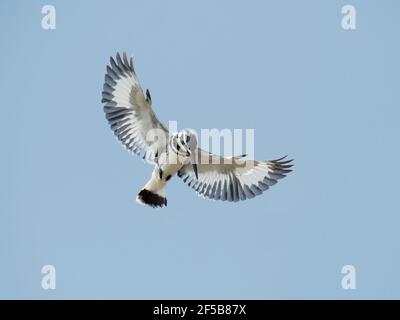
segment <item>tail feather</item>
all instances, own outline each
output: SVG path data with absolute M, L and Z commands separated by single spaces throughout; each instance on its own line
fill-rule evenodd
M 142 189 L 139 193 L 136 200 L 140 203 L 148 205 L 154 208 L 160 207 L 167 206 L 167 200 L 166 198 L 146 189 Z

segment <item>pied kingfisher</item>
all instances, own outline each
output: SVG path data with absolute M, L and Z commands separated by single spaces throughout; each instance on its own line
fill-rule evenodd
M 134 69 L 132 58 L 128 59 L 126 52 L 122 56 L 117 52 L 116 59 L 111 56 L 105 77 L 102 95 L 102 101 L 105 113 L 112 130 L 120 142 L 130 151 L 140 156 L 148 162 L 155 165 L 151 178 L 141 190 L 137 197 L 137 202 L 154 207 L 162 207 L 167 205 L 165 190 L 167 182 L 175 175 L 181 178 L 200 195 L 209 199 L 233 201 L 246 200 L 260 194 L 289 173 L 292 159 L 284 161 L 284 157 L 279 159 L 266 161 L 242 160 L 245 155 L 236 157 L 223 157 L 212 154 L 197 147 L 196 135 L 193 131 L 186 129 L 176 133 L 170 133 L 166 127 L 160 122 L 152 108 L 152 100 L 149 90 L 143 93 Z

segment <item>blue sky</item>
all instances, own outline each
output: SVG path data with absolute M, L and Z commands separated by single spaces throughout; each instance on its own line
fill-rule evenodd
M 400 4 L 396 1 L 182 1 L 6 1 L 0 2 L 0 32 L 2 43 L 0 66 L 0 85 L 2 93 L 0 212 L 0 298 L 46 299 L 90 298 L 133 299 L 267 299 L 318 298 L 323 299 L 400 298 L 400 253 L 398 186 L 399 178 L 399 97 L 400 49 L 398 38 Z M 106 123 L 100 101 L 106 63 L 118 51 L 125 51 L 134 56 L 135 66 L 143 87 L 151 90 L 154 109 L 162 121 L 177 120 L 179 128 L 255 128 L 255 158 L 272 159 L 287 154 L 295 159 L 295 171 L 262 196 L 240 203 L 213 202 L 202 199 L 176 177 L 167 188 L 168 207 L 158 211 L 138 205 L 134 200 L 153 168 L 128 153 L 117 143 Z M 357 30 L 347 32 L 341 28 L 341 7 L 347 4 L 355 5 L 357 15 Z M 46 31 L 41 28 L 41 7 L 50 3 L 56 7 L 57 30 Z M 40 269 L 47 264 L 56 266 L 57 290 L 42 290 Z M 356 267 L 357 290 L 343 290 L 341 268 L 348 263 Z

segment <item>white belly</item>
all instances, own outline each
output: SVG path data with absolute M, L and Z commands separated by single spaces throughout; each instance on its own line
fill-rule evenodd
M 175 175 L 176 175 L 179 170 L 183 165 L 185 159 L 179 158 L 176 154 L 171 152 L 169 155 L 163 153 L 158 160 L 158 165 L 156 165 L 153 171 L 151 178 L 143 188 L 165 197 L 165 191 L 164 189 L 167 182 Z M 161 173 L 159 172 L 161 168 Z
M 184 164 L 184 160 L 186 160 L 179 157 L 178 157 L 176 153 L 172 152 L 168 153 L 170 154 L 163 153 L 159 159 L 159 167 L 162 171 L 164 176 L 166 176 L 162 178 L 166 178 L 168 176 L 174 176 Z

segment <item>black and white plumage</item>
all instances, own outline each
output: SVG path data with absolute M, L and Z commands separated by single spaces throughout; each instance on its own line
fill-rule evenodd
M 110 65 L 107 66 L 107 71 L 103 87 L 102 100 L 104 104 L 104 111 L 111 128 L 118 139 L 128 150 L 142 157 L 150 162 L 155 162 L 157 152 L 166 147 L 158 145 L 149 141 L 146 137 L 149 131 L 153 129 L 158 129 L 165 132 L 168 137 L 168 131 L 162 123 L 158 119 L 151 107 L 152 102 L 149 90 L 146 90 L 146 98 L 144 95 L 137 78 L 133 65 L 132 57 L 129 61 L 125 52 L 122 58 L 118 53 L 115 61 L 112 57 L 110 60 Z
M 140 156 L 148 162 L 154 164 L 154 168 L 151 178 L 139 193 L 137 199 L 141 203 L 154 207 L 161 207 L 167 204 L 165 193 L 165 187 L 168 181 L 175 175 L 181 178 L 200 195 L 206 198 L 225 201 L 236 201 L 249 199 L 261 194 L 275 184 L 289 173 L 292 166 L 292 160 L 281 159 L 265 161 L 244 160 L 240 157 L 224 158 L 197 148 L 197 142 L 196 135 L 190 129 L 183 130 L 178 133 L 170 133 L 166 127 L 159 121 L 152 108 L 152 102 L 149 90 L 144 93 L 140 85 L 134 69 L 132 58 L 128 59 L 126 52 L 122 56 L 118 53 L 115 59 L 111 57 L 107 70 L 102 94 L 105 114 L 112 130 L 120 142 L 130 151 Z
M 178 172 L 178 176 L 191 187 L 200 195 L 207 198 L 216 200 L 229 201 L 235 201 L 250 199 L 261 194 L 270 187 L 276 184 L 278 180 L 284 178 L 287 173 L 291 172 L 290 168 L 292 167 L 291 160 L 284 161 L 285 157 L 280 159 L 267 161 L 261 161 L 241 160 L 239 156 L 231 159 L 219 157 L 199 149 L 199 159 L 206 158 L 210 159 L 204 162 L 212 164 L 201 164 L 203 160 L 200 160 L 197 166 L 198 174 L 198 180 L 196 177 L 192 168 L 188 165 L 183 166 Z

